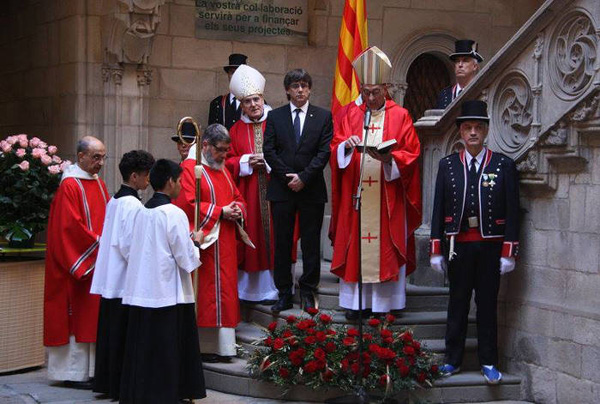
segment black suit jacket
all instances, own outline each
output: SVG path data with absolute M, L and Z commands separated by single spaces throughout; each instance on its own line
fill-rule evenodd
M 287 104 L 270 112 L 267 119 L 263 149 L 265 158 L 272 170 L 267 190 L 267 200 L 272 201 L 281 201 L 294 200 L 323 203 L 327 202 L 327 191 L 323 174 L 324 168 L 328 162 L 330 154 L 330 144 L 332 137 L 332 116 L 330 111 L 309 104 L 299 144 L 296 143 L 293 127 L 292 116 L 290 105 Z M 287 187 L 289 180 L 285 175 L 289 173 L 297 173 L 305 185 L 301 191 L 295 192 Z
M 453 94 L 454 86 L 450 86 L 445 88 L 439 93 L 436 105 L 436 109 L 446 109 L 446 108 L 453 100 Z

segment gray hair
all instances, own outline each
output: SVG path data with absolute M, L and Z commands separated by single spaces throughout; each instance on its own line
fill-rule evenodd
M 220 142 L 227 143 L 231 143 L 231 139 L 229 135 L 228 131 L 225 126 L 220 124 L 216 123 L 207 126 L 203 134 L 202 140 L 214 146 Z
M 91 144 L 91 140 L 90 138 L 86 136 L 78 140 L 76 148 L 76 152 L 78 153 L 83 152 L 87 152 L 90 148 Z

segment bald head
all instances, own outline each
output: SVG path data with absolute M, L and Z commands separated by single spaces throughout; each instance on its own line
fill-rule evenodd
M 78 164 L 80 168 L 92 175 L 99 173 L 103 166 L 106 155 L 106 150 L 104 144 L 98 139 L 92 136 L 85 136 L 78 141 L 77 146 L 77 152 Z

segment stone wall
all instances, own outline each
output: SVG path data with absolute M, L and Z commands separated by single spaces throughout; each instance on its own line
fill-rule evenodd
M 100 64 L 102 59 L 98 12 L 99 1 L 33 1 L 5 1 L 0 9 L 0 53 L 2 60 L 0 67 L 0 126 L 3 136 L 14 133 L 26 133 L 39 136 L 58 146 L 61 156 L 73 157 L 74 151 L 73 139 L 88 132 L 83 126 L 89 119 L 90 108 L 84 95 L 98 89 L 93 84 L 100 82 Z M 90 68 L 89 61 L 98 62 L 97 69 Z
M 555 192 L 528 192 L 527 187 L 523 187 L 522 205 L 525 210 L 522 233 L 522 251 L 516 271 L 503 279 L 501 311 L 501 350 L 505 355 L 506 370 L 525 376 L 524 397 L 536 403 L 600 403 L 600 376 L 598 369 L 600 358 L 600 264 L 600 130 L 585 139 L 585 153 L 591 157 L 584 171 L 557 175 L 558 186 Z

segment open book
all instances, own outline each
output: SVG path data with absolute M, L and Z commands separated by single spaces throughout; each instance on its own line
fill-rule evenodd
M 397 143 L 398 142 L 394 139 L 390 139 L 375 146 L 373 145 L 367 146 L 367 150 L 372 150 L 377 152 L 381 154 L 385 154 L 392 150 L 396 147 Z M 365 148 L 364 145 L 358 145 L 357 144 L 356 149 L 359 153 L 363 153 Z

